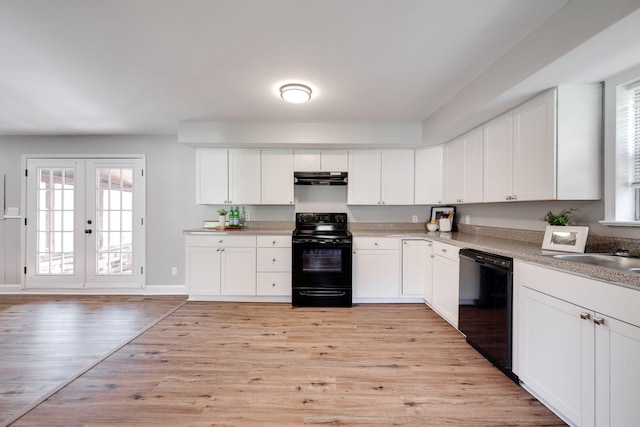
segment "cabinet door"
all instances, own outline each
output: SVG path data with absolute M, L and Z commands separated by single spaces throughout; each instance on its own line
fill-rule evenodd
M 431 272 L 427 264 L 427 258 L 430 261 L 428 253 L 428 246 L 429 242 L 422 240 L 403 240 L 402 251 L 402 295 L 412 297 L 420 297 L 424 296 L 424 292 L 427 280 L 432 279 L 428 276 Z
M 400 259 L 400 255 L 398 250 L 355 250 L 353 258 L 353 294 L 354 298 L 398 298 L 400 293 L 400 276 L 401 272 Z
M 415 170 L 414 175 L 415 179 L 414 198 L 415 205 L 424 205 L 441 204 L 443 200 L 444 157 L 444 145 L 438 145 L 430 147 L 415 150 Z
M 513 190 L 513 113 L 508 113 L 488 123 L 484 126 L 484 202 L 499 202 L 513 200 L 514 191 Z
M 240 204 L 248 204 L 253 205 L 261 203 L 261 187 L 260 183 L 261 177 L 261 155 L 260 150 L 229 150 L 229 204 L 239 205 Z
M 347 204 L 358 205 L 373 205 L 380 204 L 380 189 L 381 181 L 380 150 L 351 150 L 349 153 L 349 183 L 347 187 L 348 200 Z
M 291 273 L 277 272 L 266 272 L 257 274 L 257 295 L 266 296 L 291 296 L 292 290 L 291 277 Z
M 221 290 L 223 295 L 256 295 L 256 248 L 231 248 L 227 247 L 221 249 Z
M 348 150 L 321 150 L 321 170 L 331 172 L 341 172 L 348 171 Z
M 320 150 L 309 150 L 304 149 L 300 150 L 294 150 L 294 170 L 302 172 L 316 172 L 321 170 L 321 154 Z
M 518 107 L 514 112 L 513 184 L 515 196 L 520 200 L 548 200 L 556 198 L 556 91 L 550 91 Z
M 293 169 L 293 150 L 263 150 L 261 158 L 261 184 L 262 188 L 261 195 L 261 204 L 273 204 L 288 205 L 293 204 L 294 198 Z
M 593 313 L 581 307 L 530 289 L 526 287 L 520 287 L 519 326 L 519 378 L 528 390 L 544 401 L 573 425 L 594 426 L 594 413 L 595 395 L 594 372 L 595 366 Z
M 445 203 L 463 203 L 464 195 L 464 139 L 459 138 L 450 142 L 445 145 L 444 156 L 445 161 L 444 168 L 444 197 Z
M 426 303 L 431 304 L 433 300 L 433 262 L 434 258 L 433 251 L 433 243 L 427 240 L 427 250 L 426 254 L 425 263 L 426 276 L 424 286 L 424 298 Z
M 383 150 L 381 153 L 381 191 L 380 198 L 382 204 L 393 205 L 413 205 L 414 201 L 414 150 Z
M 463 186 L 464 190 L 463 203 L 477 203 L 483 201 L 484 177 L 484 166 L 483 157 L 484 145 L 483 143 L 484 139 L 483 128 L 482 127 L 470 132 L 464 136 L 464 167 L 462 172 L 464 177 L 464 182 Z
M 433 259 L 433 291 L 432 308 L 447 321 L 456 328 L 458 323 L 458 311 L 459 302 L 458 298 L 459 292 L 459 262 L 457 262 L 439 255 L 435 255 Z
M 258 248 L 257 253 L 257 270 L 261 272 L 291 272 L 292 252 L 291 248 Z
M 600 427 L 629 426 L 636 425 L 640 419 L 640 406 L 638 402 L 638 384 L 640 384 L 640 371 L 637 367 L 640 356 L 640 327 L 636 326 L 611 318 L 596 313 L 596 319 L 602 319 L 605 323 L 595 325 L 596 347 L 596 380 L 596 420 L 595 425 Z
M 189 295 L 220 295 L 221 291 L 220 278 L 221 278 L 220 263 L 220 249 L 213 247 L 186 247 L 186 258 L 185 262 L 186 266 L 185 277 Z
M 196 204 L 228 204 L 228 180 L 227 149 L 196 149 Z

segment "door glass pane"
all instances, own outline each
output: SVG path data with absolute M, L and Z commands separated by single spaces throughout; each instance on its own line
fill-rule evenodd
M 37 168 L 38 185 L 36 223 L 38 260 L 37 269 L 37 275 L 74 275 L 74 266 L 75 260 L 73 242 L 73 226 L 75 211 L 74 201 L 75 197 L 75 172 L 73 168 Z
M 130 232 L 123 232 L 131 229 L 130 225 L 133 214 L 132 196 L 133 188 L 133 168 L 96 168 L 96 181 L 97 187 L 96 198 L 97 204 L 95 217 L 98 224 L 98 235 L 96 240 L 97 252 L 96 260 L 97 264 L 96 273 L 100 275 L 133 275 L 131 255 L 132 245 Z

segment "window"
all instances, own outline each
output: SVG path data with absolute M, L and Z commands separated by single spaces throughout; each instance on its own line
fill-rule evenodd
M 617 107 L 616 116 L 616 136 L 618 172 L 621 193 L 628 193 L 621 198 L 627 201 L 626 205 L 620 207 L 624 209 L 621 213 L 622 219 L 636 221 L 640 220 L 638 209 L 638 191 L 640 187 L 640 80 L 618 86 L 616 90 Z
M 600 222 L 610 225 L 640 226 L 640 66 L 612 78 L 605 84 L 605 220 Z

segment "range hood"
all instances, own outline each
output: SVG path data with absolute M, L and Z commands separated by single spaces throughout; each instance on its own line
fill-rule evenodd
M 348 172 L 294 172 L 294 185 L 347 185 Z

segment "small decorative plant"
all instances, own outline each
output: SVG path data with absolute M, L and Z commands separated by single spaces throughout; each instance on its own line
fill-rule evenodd
M 557 214 L 553 214 L 550 210 L 541 220 L 545 221 L 551 225 L 562 226 L 566 226 L 571 224 L 571 219 L 575 213 L 579 212 L 579 209 L 575 208 L 571 208 L 569 209 L 565 209 L 561 211 Z
M 220 216 L 226 216 L 228 212 L 226 209 L 220 209 L 217 211 Z

